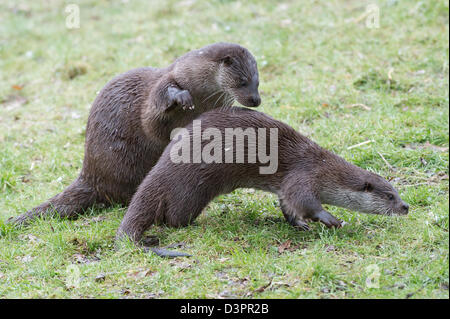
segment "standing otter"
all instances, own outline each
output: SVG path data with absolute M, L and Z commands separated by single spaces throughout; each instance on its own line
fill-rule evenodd
M 319 221 L 329 227 L 341 227 L 341 222 L 321 207 L 323 203 L 342 207 L 366 213 L 387 215 L 400 214 L 407 214 L 409 207 L 400 197 L 391 184 L 381 177 L 347 162 L 340 157 L 322 148 L 287 125 L 257 111 L 235 107 L 227 110 L 213 110 L 203 114 L 187 127 L 180 139 L 174 139 L 168 146 L 157 163 L 141 184 L 132 199 L 128 209 L 118 230 L 117 239 L 126 235 L 136 242 L 140 241 L 144 232 L 154 223 L 162 223 L 176 227 L 185 226 L 195 219 L 212 199 L 221 194 L 228 193 L 237 188 L 246 187 L 254 188 L 275 193 L 279 196 L 281 209 L 288 222 L 302 230 L 309 230 L 307 221 Z M 267 159 L 263 159 L 269 147 L 278 154 L 275 159 L 276 170 L 263 174 L 261 169 L 267 169 Z M 180 150 L 187 153 L 180 162 L 179 154 Z M 227 161 L 227 157 L 235 162 Z
M 9 220 L 14 223 L 22 224 L 38 216 L 46 216 L 54 213 L 62 217 L 74 217 L 95 203 L 109 204 L 114 203 L 128 204 L 137 187 L 156 162 L 169 142 L 171 129 L 185 126 L 201 113 L 217 107 L 230 107 L 235 99 L 244 106 L 257 107 L 261 101 L 258 91 L 259 79 L 256 61 L 250 52 L 240 45 L 227 43 L 217 43 L 190 52 L 182 56 L 166 68 L 140 68 L 129 71 L 114 78 L 101 90 L 94 102 L 89 115 L 86 132 L 85 152 L 82 170 L 78 178 L 61 193 L 24 214 Z

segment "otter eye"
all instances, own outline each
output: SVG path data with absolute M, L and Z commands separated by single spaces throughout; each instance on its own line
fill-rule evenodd
M 241 79 L 239 83 L 240 88 L 241 87 L 243 87 L 247 86 L 248 82 L 244 79 Z
M 368 192 L 372 191 L 373 189 L 372 183 L 371 185 L 369 182 L 366 182 L 364 185 L 363 191 Z
M 393 200 L 394 199 L 394 195 L 389 193 L 388 195 L 387 193 L 387 197 L 389 200 Z

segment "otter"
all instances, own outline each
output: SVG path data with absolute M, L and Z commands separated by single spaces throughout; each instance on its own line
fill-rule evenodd
M 116 235 L 116 240 L 128 237 L 138 244 L 146 230 L 154 223 L 161 223 L 175 227 L 186 226 L 198 216 L 210 201 L 220 194 L 228 193 L 238 188 L 253 188 L 278 194 L 282 213 L 289 223 L 301 230 L 309 230 L 308 222 L 317 221 L 329 227 L 341 227 L 343 223 L 325 210 L 321 204 L 329 204 L 365 213 L 388 215 L 403 215 L 408 213 L 409 207 L 400 197 L 395 188 L 381 176 L 353 165 L 337 155 L 321 147 L 289 126 L 262 113 L 248 109 L 234 107 L 226 110 L 218 109 L 204 113 L 177 135 L 167 147 L 157 163 L 141 183 L 133 197 Z M 275 170 L 262 173 L 261 168 L 267 168 L 267 161 L 260 154 L 267 155 L 270 145 L 274 145 L 277 152 Z M 231 131 L 244 133 L 239 139 L 237 135 L 227 140 Z M 184 146 L 187 155 L 182 162 L 178 156 Z M 227 161 L 227 153 L 232 154 L 233 162 Z M 194 149 L 195 143 L 202 147 Z M 244 151 L 240 155 L 239 147 Z
M 252 54 L 245 48 L 237 44 L 229 43 L 216 43 L 188 53 L 178 58 L 169 66 L 165 68 L 145 67 L 131 70 L 112 79 L 99 93 L 93 103 L 87 122 L 84 159 L 81 172 L 76 180 L 62 192 L 40 205 L 17 217 L 9 219 L 10 223 L 22 225 L 39 216 L 58 215 L 62 217 L 73 218 L 82 213 L 89 207 L 97 203 L 105 205 L 118 204 L 128 204 L 137 187 L 157 161 L 170 140 L 170 133 L 173 128 L 185 126 L 201 113 L 217 107 L 227 108 L 231 106 L 235 100 L 244 106 L 255 107 L 262 103 L 258 92 L 259 76 L 256 61 Z

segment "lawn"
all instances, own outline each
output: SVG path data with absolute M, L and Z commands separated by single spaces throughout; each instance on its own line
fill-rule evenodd
M 75 1 L 80 11 L 80 28 L 66 28 L 66 1 L 7 1 L 0 2 L 0 298 L 433 298 L 449 298 L 449 81 L 449 10 L 447 1 L 284 1 L 180 1 Z M 318 143 L 357 165 L 388 178 L 411 207 L 409 216 L 395 217 L 366 215 L 328 206 L 329 211 L 348 224 L 337 230 L 315 225 L 307 232 L 299 232 L 284 221 L 275 195 L 249 189 L 241 189 L 213 201 L 193 225 L 180 229 L 152 226 L 147 235 L 157 235 L 162 246 L 176 244 L 194 256 L 190 258 L 165 259 L 141 251 L 130 245 L 115 250 L 114 235 L 127 207 L 95 208 L 77 220 L 38 220 L 26 228 L 16 229 L 4 224 L 7 218 L 24 212 L 63 190 L 78 174 L 82 165 L 85 127 L 90 106 L 98 91 L 115 75 L 139 66 L 165 66 L 187 51 L 218 41 L 239 42 L 255 55 L 259 68 L 262 103 L 259 110 L 287 123 Z M 376 4 L 375 11 L 366 12 L 369 4 Z M 379 22 L 370 14 L 379 11 Z

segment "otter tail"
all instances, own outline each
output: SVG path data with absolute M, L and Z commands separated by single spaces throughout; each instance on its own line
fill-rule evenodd
M 154 247 L 150 248 L 146 248 L 145 246 L 144 251 L 148 251 L 149 250 L 161 257 L 167 258 L 186 257 L 191 257 L 193 256 L 187 253 L 177 251 L 173 251 L 162 248 Z
M 72 218 L 84 212 L 83 211 L 96 202 L 96 195 L 94 189 L 86 183 L 79 177 L 75 181 L 62 192 L 53 197 L 44 203 L 19 216 L 10 218 L 7 222 L 17 225 L 26 225 L 34 219 L 39 217 L 58 216 L 65 218 Z

